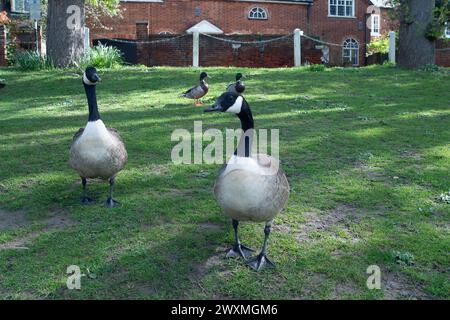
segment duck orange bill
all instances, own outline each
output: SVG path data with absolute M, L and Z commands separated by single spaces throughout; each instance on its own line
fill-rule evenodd
M 219 105 L 213 105 L 209 107 L 205 109 L 204 108 L 204 112 L 222 111 L 222 107 Z

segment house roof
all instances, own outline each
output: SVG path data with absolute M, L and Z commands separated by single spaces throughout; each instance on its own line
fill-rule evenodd
M 370 0 L 372 3 L 374 5 L 381 8 L 393 8 L 392 2 L 389 0 Z
M 198 23 L 186 30 L 187 33 L 193 33 L 195 28 L 197 28 L 199 32 L 199 33 L 210 34 L 223 34 L 224 32 L 219 28 L 208 21 L 206 20 L 202 20 L 202 21 Z

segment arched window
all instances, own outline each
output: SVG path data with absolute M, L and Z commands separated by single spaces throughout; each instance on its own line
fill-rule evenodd
M 249 10 L 248 17 L 249 19 L 264 20 L 268 19 L 267 11 L 264 9 L 259 7 L 255 7 Z
M 173 33 L 169 31 L 162 31 L 157 34 L 159 35 L 173 35 Z
M 355 39 L 349 38 L 344 41 L 343 46 L 343 61 L 345 62 L 349 61 L 355 66 L 359 65 L 359 47 L 358 43 Z

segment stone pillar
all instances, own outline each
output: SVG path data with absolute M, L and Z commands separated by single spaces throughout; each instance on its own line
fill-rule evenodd
M 193 59 L 192 66 L 195 67 L 199 67 L 199 31 L 196 27 L 193 31 Z
M 390 31 L 389 34 L 389 60 L 390 62 L 395 64 L 396 60 L 396 34 L 394 31 Z
M 302 33 L 300 29 L 296 28 L 294 31 L 294 66 L 296 67 L 300 67 L 301 65 L 301 37 Z

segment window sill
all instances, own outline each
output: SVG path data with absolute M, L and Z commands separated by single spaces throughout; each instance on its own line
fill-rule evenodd
M 377 37 L 381 36 L 381 33 L 371 33 L 370 35 L 373 37 Z
M 336 18 L 351 19 L 356 19 L 356 16 L 341 16 L 329 15 L 326 17 L 331 18 Z

